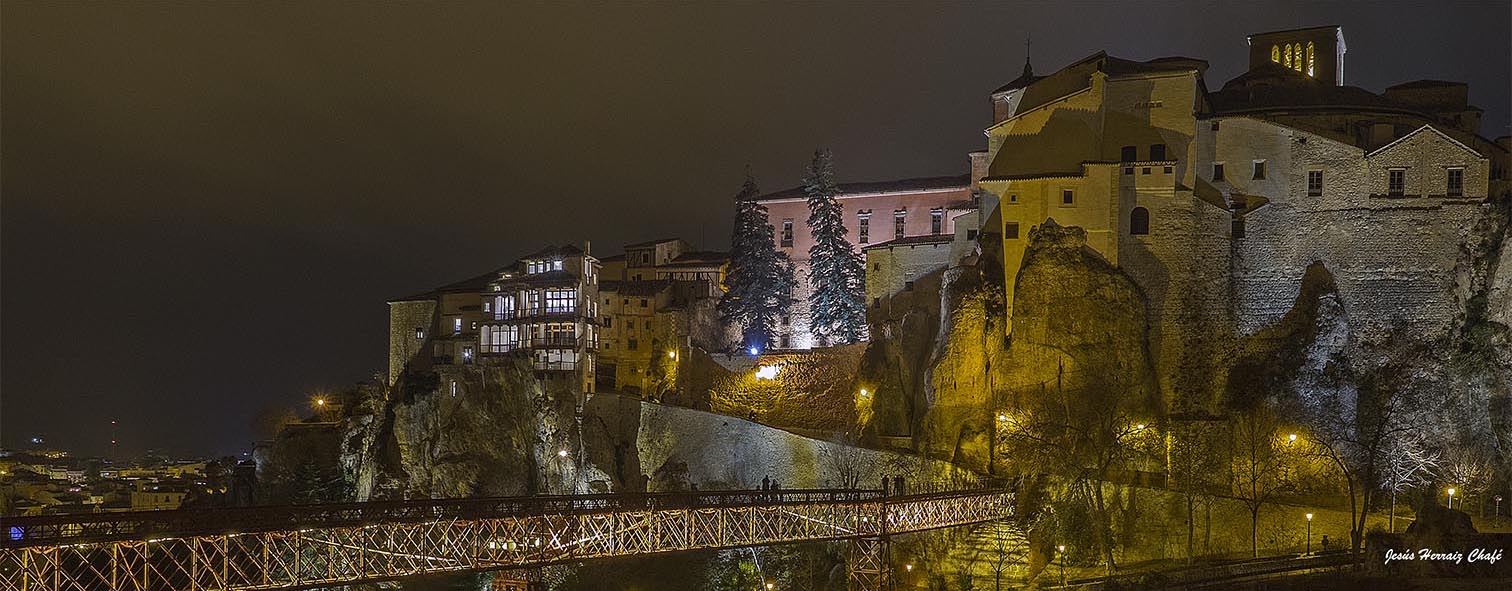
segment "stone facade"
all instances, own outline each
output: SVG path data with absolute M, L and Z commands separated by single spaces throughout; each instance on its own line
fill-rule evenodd
M 693 347 L 720 351 L 735 339 L 719 325 L 715 304 L 723 293 L 723 279 L 728 260 L 727 252 L 693 251 L 684 240 L 665 239 L 625 246 L 625 254 L 607 258 L 600 288 L 600 312 L 601 338 L 599 380 L 604 389 L 637 394 L 643 397 L 659 398 L 670 390 L 676 377 L 680 357 Z
M 1144 294 L 1148 316 L 1148 345 L 1165 400 L 1208 406 L 1223 378 L 1223 358 L 1237 340 L 1275 323 L 1293 307 L 1308 265 L 1323 264 L 1336 278 L 1343 306 L 1357 337 L 1370 339 L 1404 323 L 1430 338 L 1448 329 L 1463 306 L 1453 275 L 1473 226 L 1490 210 L 1484 204 L 1501 187 L 1506 149 L 1467 131 L 1462 96 L 1438 83 L 1401 90 L 1432 109 L 1336 84 L 1342 81 L 1342 34 L 1336 44 L 1312 41 L 1338 57 L 1339 71 L 1330 66 L 1301 74 L 1265 59 L 1217 92 L 1205 91 L 1203 62 L 1177 57 L 1135 63 L 1099 53 L 1043 78 L 1026 74 L 1017 87 L 998 93 L 1014 99 L 995 109 L 986 155 L 973 161 L 986 169 L 978 184 L 995 198 L 983 200 L 983 253 L 1002 247 L 1005 317 L 1011 319 L 1030 231 L 1049 221 L 1085 231 L 1087 247 L 1129 276 Z M 1335 28 L 1302 31 L 1333 35 Z
M 955 262 L 952 258 L 954 235 L 905 238 L 867 247 L 863 251 L 865 256 L 866 282 L 866 301 L 869 309 L 879 310 L 896 295 L 913 289 L 915 281 L 946 268 Z
M 393 383 L 407 370 L 434 371 L 441 375 L 443 389 L 455 395 L 465 382 L 460 375 L 466 367 L 525 356 L 543 379 L 564 380 L 584 395 L 594 392 L 594 360 L 598 344 L 598 297 L 599 261 L 581 248 L 564 246 L 547 248 L 524 257 L 503 268 L 419 294 L 390 301 L 389 383 Z

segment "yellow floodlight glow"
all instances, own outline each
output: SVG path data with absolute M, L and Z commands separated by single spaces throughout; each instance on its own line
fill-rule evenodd
M 780 366 L 776 365 L 760 365 L 755 373 L 755 378 L 759 380 L 775 380 L 780 370 Z

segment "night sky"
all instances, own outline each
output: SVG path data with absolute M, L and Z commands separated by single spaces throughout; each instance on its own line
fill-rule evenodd
M 966 173 L 968 151 L 983 148 L 990 90 L 1019 75 L 1030 32 L 1034 66 L 1042 75 L 1100 49 L 1132 60 L 1179 54 L 1209 60 L 1208 83 L 1213 89 L 1245 69 L 1247 33 L 1326 24 L 1345 26 L 1347 83 L 1374 90 L 1420 77 L 1467 81 L 1473 103 L 1487 109 L 1483 136 L 1508 134 L 1512 8 L 1508 2 L 1355 4 L 1066 3 L 929 6 L 580 6 L 570 9 L 477 3 L 79 4 L 9 0 L 0 5 L 0 156 L 0 444 L 17 448 L 34 434 L 79 453 L 105 453 L 110 419 L 118 419 L 122 455 L 157 448 L 196 454 L 247 449 L 252 415 L 265 407 L 300 405 L 317 389 L 342 387 L 385 370 L 386 300 L 494 268 L 544 244 L 592 241 L 595 255 L 616 254 L 623 243 L 679 235 L 703 248 L 726 249 L 732 198 L 749 163 L 765 191 L 793 186 L 816 145 L 833 147 L 842 182 Z

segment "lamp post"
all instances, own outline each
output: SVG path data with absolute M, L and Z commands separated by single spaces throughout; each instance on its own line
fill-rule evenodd
M 1502 498 L 1499 494 L 1494 497 L 1495 506 L 1494 504 L 1494 512 L 1493 516 L 1499 519 L 1499 504 Z
M 1307 535 L 1306 554 L 1311 554 L 1310 545 L 1311 539 L 1310 528 L 1311 522 L 1313 518 L 1313 513 L 1308 513 L 1304 516 L 1306 517 L 1307 531 Z
M 1064 568 L 1064 559 L 1065 545 L 1058 545 L 1057 548 L 1058 552 L 1060 576 L 1061 580 L 1061 586 L 1066 587 L 1066 580 Z
M 1448 508 L 1452 509 L 1453 505 L 1453 498 L 1456 492 L 1455 488 L 1452 487 L 1447 489 L 1448 499 Z

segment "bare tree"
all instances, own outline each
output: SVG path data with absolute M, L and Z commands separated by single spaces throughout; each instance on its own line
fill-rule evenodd
M 1472 446 L 1460 444 L 1452 446 L 1448 449 L 1439 468 L 1439 478 L 1457 488 L 1456 495 L 1462 503 L 1470 497 L 1480 498 L 1490 486 L 1493 470 L 1490 462 L 1482 451 Z
M 1405 433 L 1388 441 L 1381 472 L 1381 486 L 1390 493 L 1390 511 L 1388 521 L 1388 531 L 1395 533 L 1394 521 L 1398 495 L 1408 489 L 1427 483 L 1430 475 L 1438 466 L 1439 453 L 1427 449 L 1419 435 L 1415 433 Z
M 1234 453 L 1232 458 L 1233 494 L 1244 503 L 1251 515 L 1251 536 L 1252 556 L 1258 557 L 1258 517 L 1262 507 L 1292 485 L 1290 476 L 1296 456 L 1295 442 L 1290 433 L 1284 432 L 1282 424 L 1275 410 L 1263 403 L 1251 409 L 1236 413 L 1233 427 Z
M 1307 447 L 1334 465 L 1347 484 L 1351 510 L 1351 550 L 1358 553 L 1362 548 L 1369 509 L 1384 489 L 1381 485 L 1384 464 L 1392 442 L 1420 431 L 1425 427 L 1422 416 L 1414 412 L 1420 408 L 1417 391 L 1408 386 L 1408 372 L 1405 367 L 1389 361 L 1361 376 L 1354 391 L 1330 390 L 1304 400 L 1301 418 L 1310 428 Z
M 1198 504 L 1212 497 L 1210 492 L 1215 486 L 1224 484 L 1226 473 L 1227 447 L 1219 442 L 1221 422 L 1208 417 L 1173 417 L 1171 439 L 1169 454 L 1169 472 L 1172 480 L 1170 487 L 1182 496 L 1186 509 L 1187 559 L 1190 563 L 1195 555 L 1195 510 Z
M 838 443 L 824 459 L 828 479 L 833 487 L 850 490 L 860 488 L 863 480 L 871 470 L 871 464 L 866 453 L 859 448 L 855 438 L 847 435 L 841 439 Z
M 1019 458 L 1025 471 L 1055 475 L 1067 481 L 1065 499 L 1085 505 L 1094 522 L 1095 536 L 1110 575 L 1116 571 L 1115 551 L 1116 543 L 1107 491 L 1115 474 L 1124 472 L 1150 448 L 1158 446 L 1159 439 L 1149 420 L 1138 418 L 1144 413 L 1142 385 L 1124 381 L 1131 372 L 1107 371 L 1084 376 L 1084 382 L 1069 389 L 1058 379 L 1055 389 L 1024 397 L 1025 403 L 1013 410 L 1003 412 L 997 417 L 1008 457 Z

